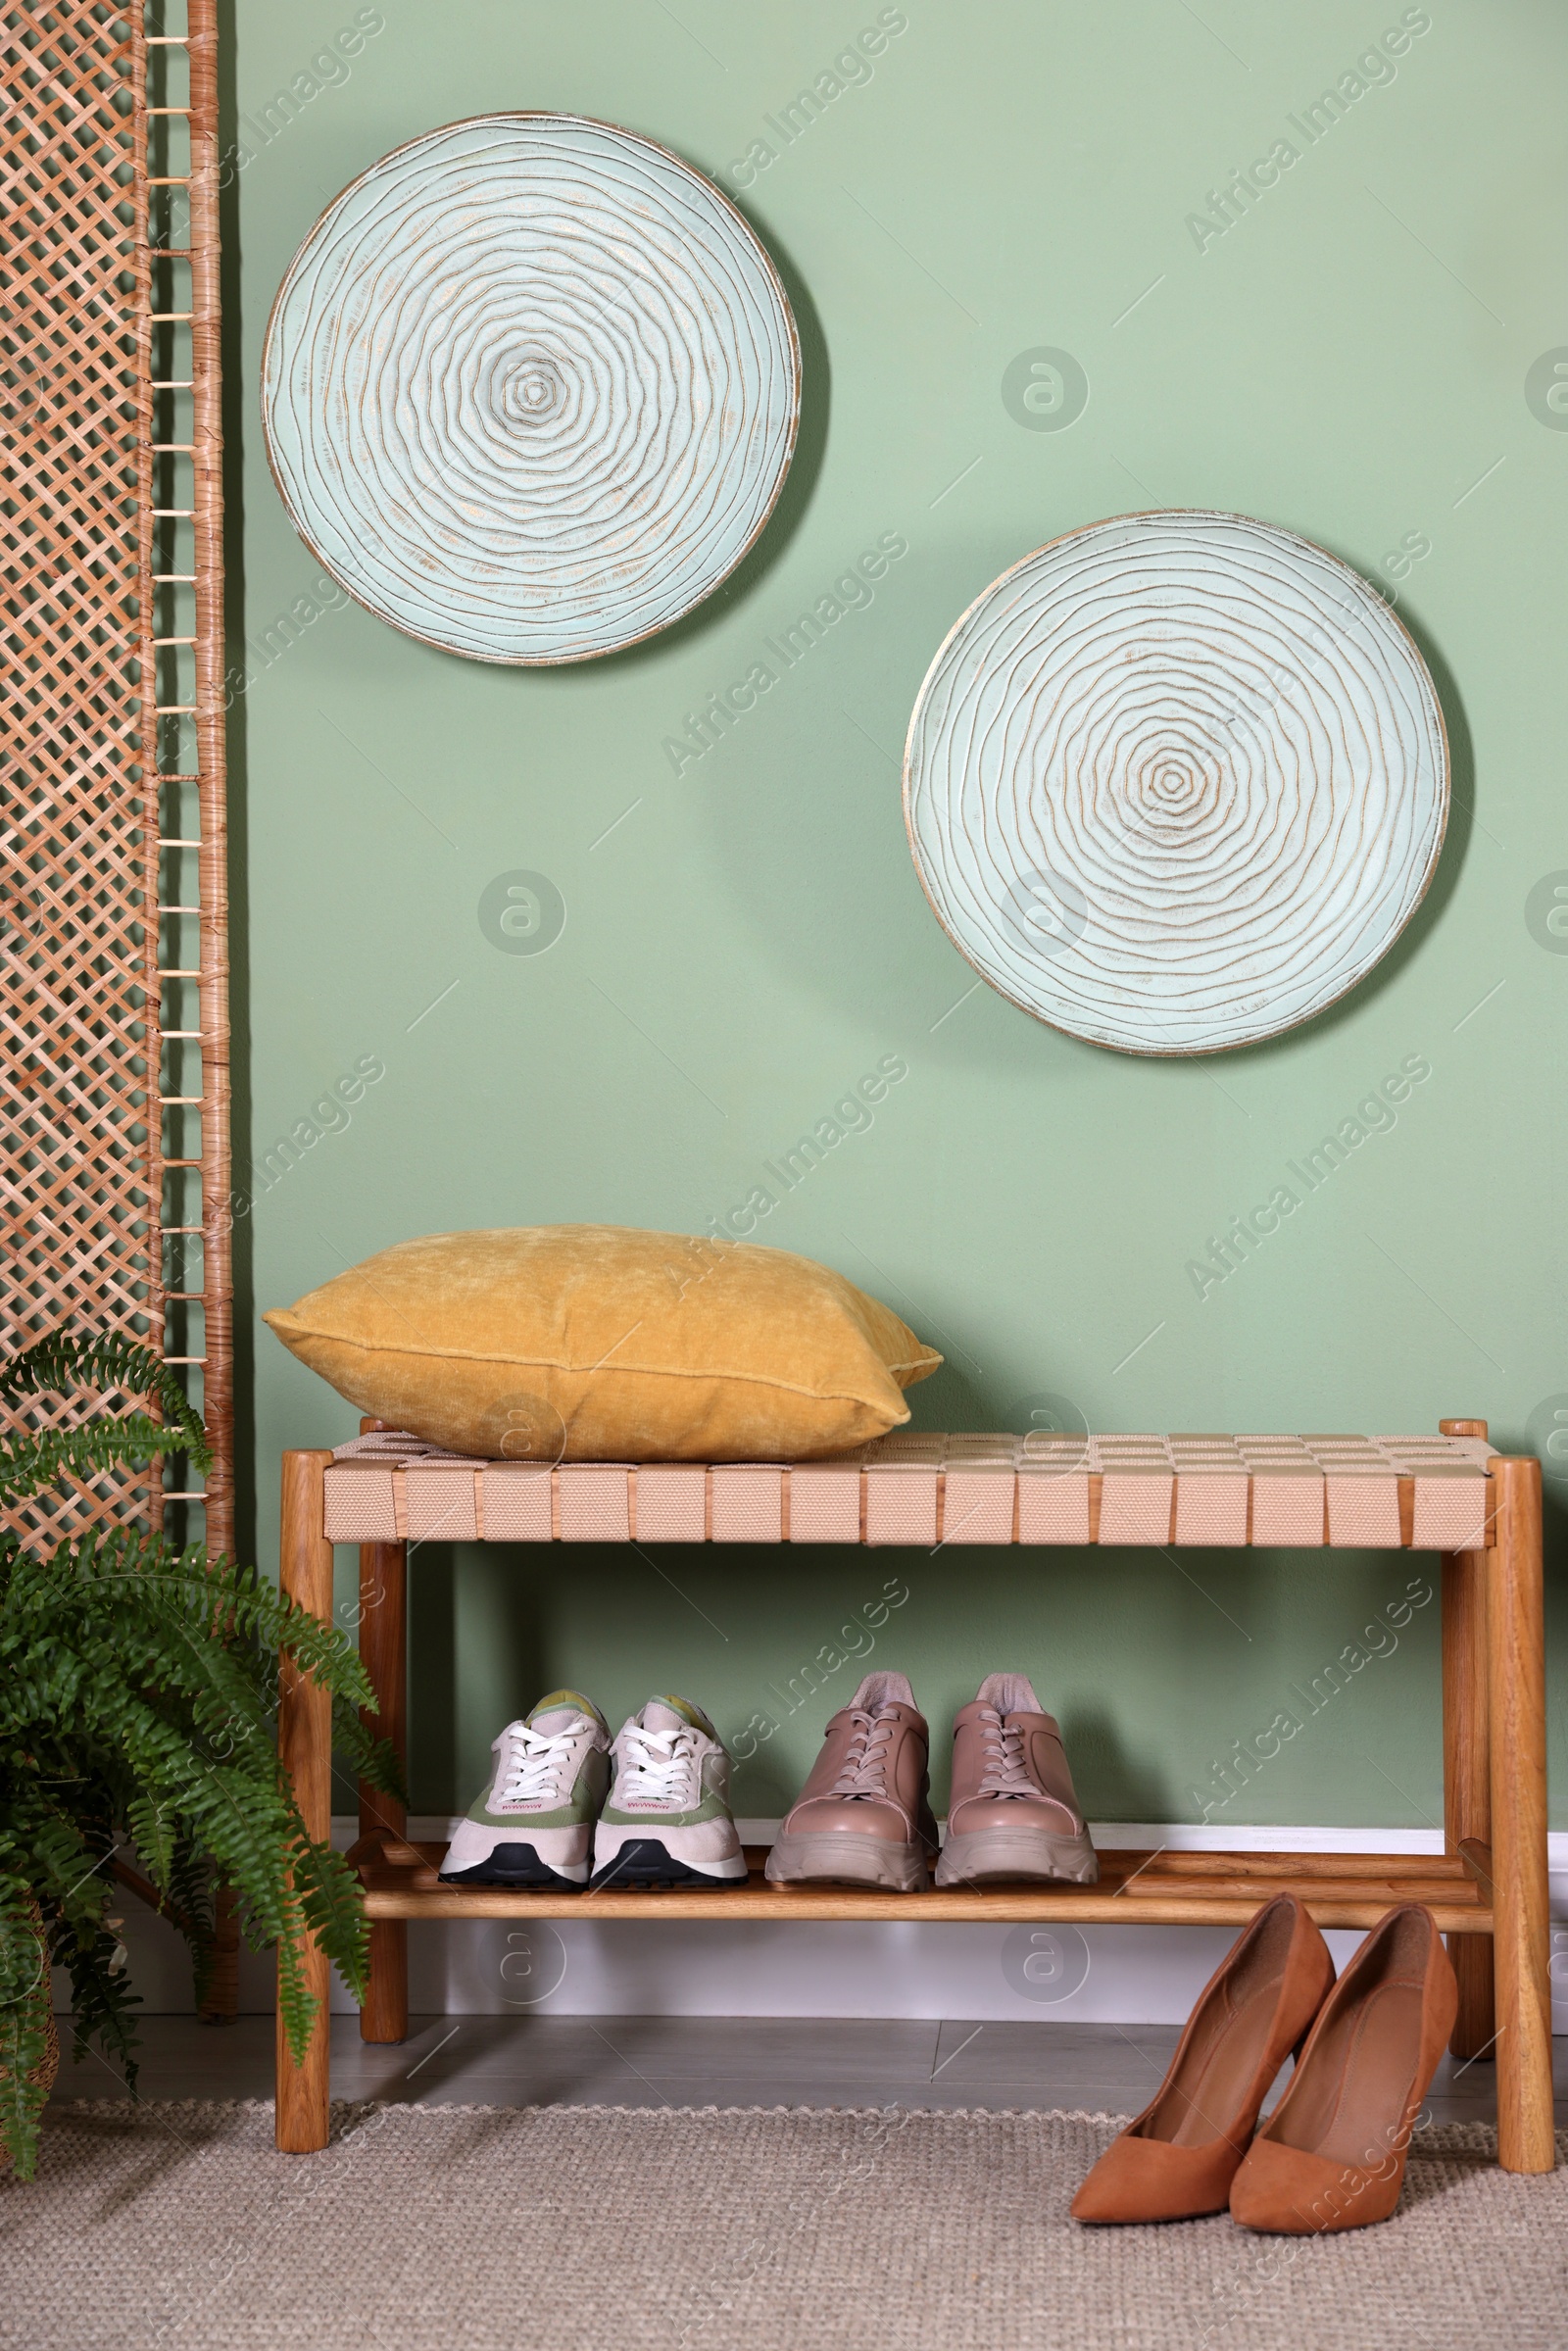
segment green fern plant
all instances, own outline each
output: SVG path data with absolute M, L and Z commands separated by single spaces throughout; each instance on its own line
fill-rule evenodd
M 212 1955 L 214 1886 L 235 1888 L 242 1931 L 254 1948 L 278 1945 L 280 2016 L 296 2059 L 304 2058 L 318 2005 L 304 1984 L 296 1937 L 310 1928 L 357 1994 L 367 1985 L 368 1935 L 358 1882 L 342 1857 L 309 1836 L 275 1750 L 279 1653 L 331 1691 L 335 1743 L 362 1778 L 396 1797 L 404 1794 L 394 1750 L 364 1729 L 359 1710 L 375 1704 L 357 1652 L 344 1637 L 281 1596 L 253 1569 L 130 1529 L 88 1534 L 40 1559 L 0 1529 L 0 2142 L 22 2179 L 34 2174 L 53 1963 L 69 1970 L 76 2059 L 94 2042 L 135 2093 L 135 2006 L 110 1918 L 117 1857 L 132 1845 L 163 1908 L 191 1945 L 199 2000 Z M 212 1463 L 203 1424 L 159 1357 L 126 1340 L 55 1333 L 0 1366 L 0 1406 L 78 1387 L 154 1403 L 161 1413 L 106 1414 L 69 1429 L 16 1432 L 0 1444 L 0 1506 L 9 1509 L 60 1483 L 178 1451 L 203 1473 Z

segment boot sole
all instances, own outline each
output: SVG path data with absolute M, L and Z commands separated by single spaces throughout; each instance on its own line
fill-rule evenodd
M 464 1871 L 438 1873 L 442 1885 L 472 1886 L 583 1893 L 587 1886 L 587 1870 L 580 1879 L 568 1878 L 540 1860 L 531 1844 L 510 1842 L 497 1845 L 487 1859 Z
M 1088 1837 L 1059 1836 L 1044 1831 L 994 1829 L 950 1836 L 938 1863 L 934 1883 L 940 1888 L 1026 1880 L 1088 1885 L 1097 1884 L 1100 1874 L 1098 1858 Z
M 727 1891 L 744 1887 L 748 1875 L 743 1858 L 738 1857 L 738 1870 L 732 1863 L 724 1874 L 671 1856 L 662 1839 L 629 1839 L 602 1872 L 596 1872 L 590 1883 L 590 1891 L 622 1889 L 632 1891 L 697 1886 Z
M 764 1875 L 773 1884 L 837 1884 L 903 1892 L 927 1890 L 928 1877 L 925 1852 L 920 1844 L 900 1845 L 848 1831 L 780 1836 L 769 1852 Z

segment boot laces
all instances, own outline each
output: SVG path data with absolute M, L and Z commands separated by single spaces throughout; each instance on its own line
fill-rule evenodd
M 1004 1719 L 998 1711 L 988 1708 L 981 1711 L 980 1720 L 986 1763 L 979 1793 L 1004 1797 L 1037 1796 L 1039 1792 L 1028 1771 L 1024 1755 L 1024 1726 Z
M 852 1736 L 838 1775 L 830 1793 L 835 1796 L 888 1799 L 887 1771 L 894 1732 L 898 1726 L 897 1716 L 889 1711 L 875 1715 L 858 1709 L 852 1713 Z

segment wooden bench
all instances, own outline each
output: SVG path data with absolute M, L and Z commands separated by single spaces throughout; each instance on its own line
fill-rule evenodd
M 1097 1886 L 1007 1886 L 906 1894 L 767 1886 L 758 1851 L 745 1888 L 564 1895 L 440 1886 L 441 1847 L 410 1844 L 402 1809 L 362 1784 L 358 1866 L 370 1924 L 370 1982 L 361 2020 L 367 2041 L 397 2042 L 408 2033 L 407 1927 L 409 1920 L 559 1918 L 875 1920 L 1240 1926 L 1281 1889 L 1297 1892 L 1322 1927 L 1367 1930 L 1394 1901 L 1424 1901 L 1448 1938 L 1461 1989 L 1452 2052 L 1467 2059 L 1495 2050 L 1500 2162 L 1512 2172 L 1550 2171 L 1554 2157 L 1549 2001 L 1541 1478 L 1537 1460 L 1494 1453 L 1483 1422 L 1450 1420 L 1438 1438 L 897 1436 L 832 1462 L 779 1465 L 477 1463 L 379 1431 L 345 1448 L 283 1454 L 281 1587 L 298 1603 L 330 1622 L 334 1543 L 361 1547 L 361 1649 L 388 1737 L 404 1751 L 408 1553 L 420 1541 L 684 1541 L 902 1543 L 1179 1544 L 1417 1548 L 1441 1551 L 1445 1854 L 1107 1853 Z M 277 2034 L 276 2137 L 285 2152 L 322 2148 L 328 2131 L 327 1961 L 307 1937 L 305 1974 L 322 2008 L 303 2066 Z M 312 1836 L 330 1834 L 330 1703 L 307 1677 L 284 1671 L 279 1744 Z

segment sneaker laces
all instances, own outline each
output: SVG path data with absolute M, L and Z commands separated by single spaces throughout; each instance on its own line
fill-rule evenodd
M 834 1796 L 890 1800 L 886 1775 L 893 1735 L 898 1726 L 898 1717 L 889 1711 L 873 1715 L 857 1709 L 852 1714 L 852 1736 L 837 1779 L 829 1792 Z
M 1030 1775 L 1024 1757 L 1024 1726 L 1007 1720 L 993 1708 L 983 1708 L 980 1717 L 986 1763 L 978 1792 L 1001 1797 L 1038 1796 L 1040 1792 Z
M 696 1799 L 697 1754 L 696 1737 L 689 1728 L 661 1734 L 628 1723 L 622 1735 L 627 1768 L 615 1790 L 616 1807 L 645 1808 L 658 1805 L 681 1806 Z
M 564 1796 L 566 1769 L 573 1759 L 578 1740 L 589 1726 L 581 1717 L 557 1732 L 545 1734 L 520 1723 L 509 1727 L 498 1802 L 536 1802 L 542 1798 L 560 1800 Z

